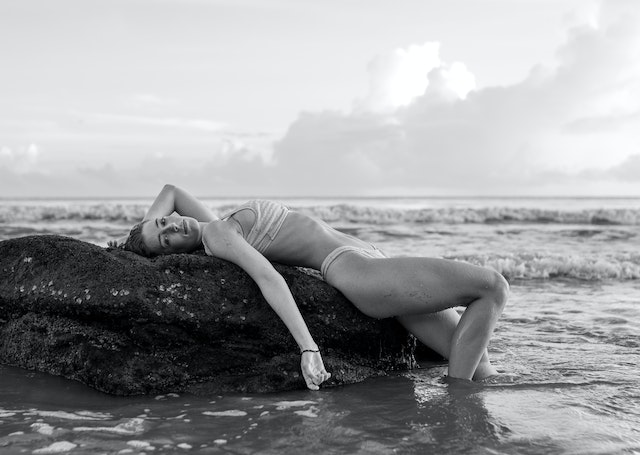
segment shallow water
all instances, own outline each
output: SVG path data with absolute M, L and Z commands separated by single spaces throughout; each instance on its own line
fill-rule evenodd
M 640 453 L 640 283 L 636 281 L 614 282 L 532 280 L 512 283 L 512 296 L 489 350 L 498 369 L 509 373 L 493 383 L 477 384 L 445 382 L 446 365 L 438 365 L 350 386 L 264 395 L 233 395 L 202 397 L 183 395 L 119 398 L 101 394 L 75 382 L 9 367 L 0 367 L 0 453 L 51 453 L 61 449 L 77 453 L 258 453 L 273 454 L 324 453 L 387 454 L 397 453 L 506 454 L 589 454 Z

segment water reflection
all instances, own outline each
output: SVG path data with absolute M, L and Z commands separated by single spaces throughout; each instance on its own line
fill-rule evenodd
M 512 433 L 508 426 L 490 413 L 485 404 L 484 397 L 486 390 L 485 385 L 459 381 L 445 381 L 440 373 L 444 373 L 444 368 L 436 372 L 412 375 L 414 386 L 413 392 L 417 406 L 417 419 L 412 426 L 427 434 L 432 445 L 440 450 L 455 453 L 463 453 L 468 450 L 481 447 L 488 448 L 495 448 Z
M 433 453 L 463 454 L 472 453 L 579 453 L 585 445 L 600 449 L 600 453 L 619 453 L 638 446 L 637 415 L 623 412 L 628 403 L 638 398 L 635 382 L 621 383 L 577 381 L 557 373 L 520 374 L 520 381 L 510 384 L 464 384 L 443 382 L 445 367 L 420 370 L 407 374 L 370 380 L 356 385 L 324 389 L 318 392 L 302 390 L 276 394 L 197 397 L 171 394 L 155 397 L 115 397 L 99 393 L 73 381 L 7 367 L 0 367 L 0 451 L 29 452 L 49 447 L 56 442 L 75 446 L 73 453 L 116 453 L 121 450 L 173 453 L 188 449 L 198 453 L 279 454 L 351 453 L 356 454 Z

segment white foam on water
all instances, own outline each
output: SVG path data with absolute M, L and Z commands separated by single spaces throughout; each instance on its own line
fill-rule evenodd
M 314 418 L 318 417 L 319 413 L 318 409 L 314 407 L 312 407 L 306 410 L 300 410 L 294 411 L 294 414 L 299 415 L 305 417 Z
M 144 419 L 136 418 L 131 419 L 113 427 L 77 427 L 73 428 L 73 431 L 82 432 L 107 432 L 117 434 L 128 435 L 139 434 L 144 432 Z
M 112 417 L 108 414 L 104 413 L 95 413 L 87 411 L 80 411 L 76 413 L 71 413 L 63 411 L 51 411 L 31 410 L 27 415 L 37 415 L 43 417 L 55 418 L 59 419 L 70 420 L 105 420 Z
M 50 454 L 67 452 L 72 450 L 77 447 L 77 444 L 72 443 L 67 441 L 59 441 L 55 442 L 48 446 L 40 449 L 37 449 L 32 452 L 35 454 Z
M 127 445 L 140 449 L 144 449 L 148 450 L 152 447 L 150 443 L 146 441 L 136 440 L 129 440 L 131 441 L 127 441 Z
M 330 222 L 356 222 L 382 225 L 400 222 L 423 223 L 444 223 L 449 224 L 518 222 L 523 223 L 540 222 L 562 224 L 603 224 L 636 225 L 640 224 L 640 211 L 637 207 L 637 201 L 634 199 L 621 206 L 610 201 L 592 201 L 595 206 L 578 208 L 574 201 L 566 200 L 561 206 L 550 206 L 548 201 L 538 201 L 535 206 L 525 203 L 515 206 L 504 200 L 490 203 L 478 201 L 467 201 L 466 205 L 458 206 L 449 202 L 447 206 L 433 207 L 427 202 L 410 206 L 389 206 L 371 201 L 364 205 L 357 203 L 321 204 L 292 208 Z M 66 202 L 50 203 L 41 202 L 29 203 L 8 201 L 0 204 L 0 223 L 46 223 L 70 221 L 75 223 L 88 222 L 134 223 L 142 219 L 148 207 L 147 204 L 135 202 L 121 204 L 106 202 L 77 201 L 73 203 Z M 224 205 L 213 208 L 215 212 L 225 212 L 236 205 Z
M 5 412 L 20 413 L 24 413 L 32 411 L 34 411 L 34 409 L 28 409 L 30 410 L 22 409 L 11 409 L 11 410 L 0 407 L 0 412 Z
M 37 422 L 30 425 L 36 432 L 45 435 L 52 435 L 55 428 L 48 424 L 40 422 Z
M 238 417 L 245 416 L 248 414 L 244 411 L 238 410 L 229 410 L 225 411 L 206 411 L 202 412 L 203 415 L 214 416 L 220 416 L 225 417 L 223 416 L 232 417 Z
M 104 420 L 112 418 L 112 415 L 108 413 L 99 412 L 87 411 L 77 411 L 75 414 L 85 417 L 88 417 L 93 418 L 97 420 L 101 420 L 104 419 Z
M 294 407 L 301 407 L 309 405 L 316 404 L 316 402 L 314 401 L 310 401 L 299 400 L 295 401 L 280 401 L 273 404 L 275 405 L 277 410 L 283 410 L 288 409 Z
M 531 279 L 547 279 L 555 277 L 574 278 L 584 280 L 602 280 L 606 279 L 633 280 L 640 278 L 640 257 L 632 254 L 616 255 L 609 257 L 595 257 L 556 255 L 535 255 L 523 253 L 502 257 L 469 257 L 459 258 L 476 264 L 492 268 L 510 278 Z
M 640 210 L 634 207 L 624 208 L 586 208 L 581 210 L 565 209 L 556 209 L 536 207 L 509 207 L 505 206 L 481 207 L 461 207 L 417 208 L 403 209 L 392 207 L 359 206 L 350 204 L 336 204 L 338 205 L 309 207 L 300 209 L 300 211 L 322 219 L 328 222 L 339 222 L 362 223 L 377 225 L 384 225 L 402 223 L 431 224 L 543 223 L 601 225 L 605 224 L 624 225 L 640 225 Z

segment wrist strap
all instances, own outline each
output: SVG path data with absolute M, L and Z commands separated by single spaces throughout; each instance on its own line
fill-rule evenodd
M 305 349 L 306 350 L 302 350 L 300 354 L 301 354 L 301 355 L 305 353 L 306 352 L 317 353 L 321 352 L 319 350 Z

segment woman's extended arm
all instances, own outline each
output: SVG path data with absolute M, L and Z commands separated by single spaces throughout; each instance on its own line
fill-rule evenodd
M 309 331 L 307 326 L 284 279 L 264 256 L 247 243 L 234 226 L 225 222 L 209 223 L 205 229 L 203 237 L 203 241 L 215 256 L 227 260 L 236 264 L 242 268 L 252 277 L 259 287 L 265 299 L 284 323 L 296 341 L 301 351 L 307 351 L 301 357 L 301 368 L 307 387 L 313 390 L 317 390 L 319 385 L 331 376 L 325 369 L 318 347 Z
M 209 222 L 217 219 L 213 212 L 194 196 L 183 189 L 167 183 L 162 189 L 144 216 L 143 221 L 170 215 L 174 212 L 178 213 L 179 215 L 191 217 L 203 222 Z

